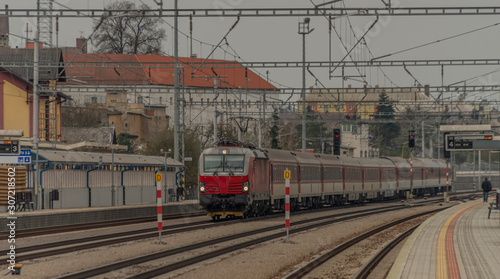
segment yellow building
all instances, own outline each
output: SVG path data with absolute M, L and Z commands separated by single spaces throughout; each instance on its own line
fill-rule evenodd
M 11 68 L 0 68 L 0 129 L 5 130 L 22 130 L 24 134 L 23 138 L 33 138 L 33 67 L 13 67 Z M 59 68 L 40 67 L 39 115 L 38 119 L 39 127 L 39 137 L 41 141 L 61 141 L 61 103 L 65 101 L 67 97 L 54 89 L 56 84 L 56 80 L 64 80 L 64 71 Z M 0 61 L 15 63 L 25 62 L 33 60 L 33 49 L 15 49 L 5 48 L 0 50 Z M 40 64 L 44 61 L 50 61 L 63 62 L 56 57 L 62 58 L 60 51 L 53 49 L 44 49 L 40 51 Z

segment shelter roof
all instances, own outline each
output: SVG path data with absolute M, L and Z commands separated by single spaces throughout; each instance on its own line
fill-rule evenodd
M 114 160 L 114 164 L 119 165 L 142 166 L 164 166 L 165 162 L 165 157 L 128 154 L 115 153 L 113 156 L 111 153 L 83 152 L 75 151 L 44 150 L 39 150 L 39 154 L 42 158 L 39 160 L 46 160 L 51 163 L 84 164 L 95 164 L 99 163 L 99 159 L 102 155 L 102 164 L 111 164 Z M 176 161 L 169 157 L 166 164 L 170 167 L 179 167 L 183 166 L 181 162 Z

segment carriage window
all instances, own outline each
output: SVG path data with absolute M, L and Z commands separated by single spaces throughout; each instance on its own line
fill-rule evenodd
M 204 155 L 204 172 L 244 172 L 244 155 Z

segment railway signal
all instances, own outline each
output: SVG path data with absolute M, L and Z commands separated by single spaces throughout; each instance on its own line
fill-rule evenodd
M 409 130 L 409 148 L 414 148 L 415 146 L 415 130 Z
M 341 134 L 340 129 L 333 129 L 333 155 L 340 155 L 341 138 Z

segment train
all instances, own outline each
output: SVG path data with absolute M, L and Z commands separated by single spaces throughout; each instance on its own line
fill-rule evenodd
M 248 217 L 266 215 L 277 210 L 285 210 L 285 184 L 284 171 L 290 171 L 290 206 L 293 211 L 304 207 L 314 208 L 389 199 L 406 198 L 409 194 L 419 196 L 428 194 L 433 195 L 445 191 L 448 186 L 446 161 L 439 159 L 415 158 L 413 160 L 397 157 L 361 158 L 260 148 L 237 142 L 221 142 L 216 146 L 204 150 L 200 156 L 199 165 L 199 188 L 200 206 L 215 220 L 225 217 Z

